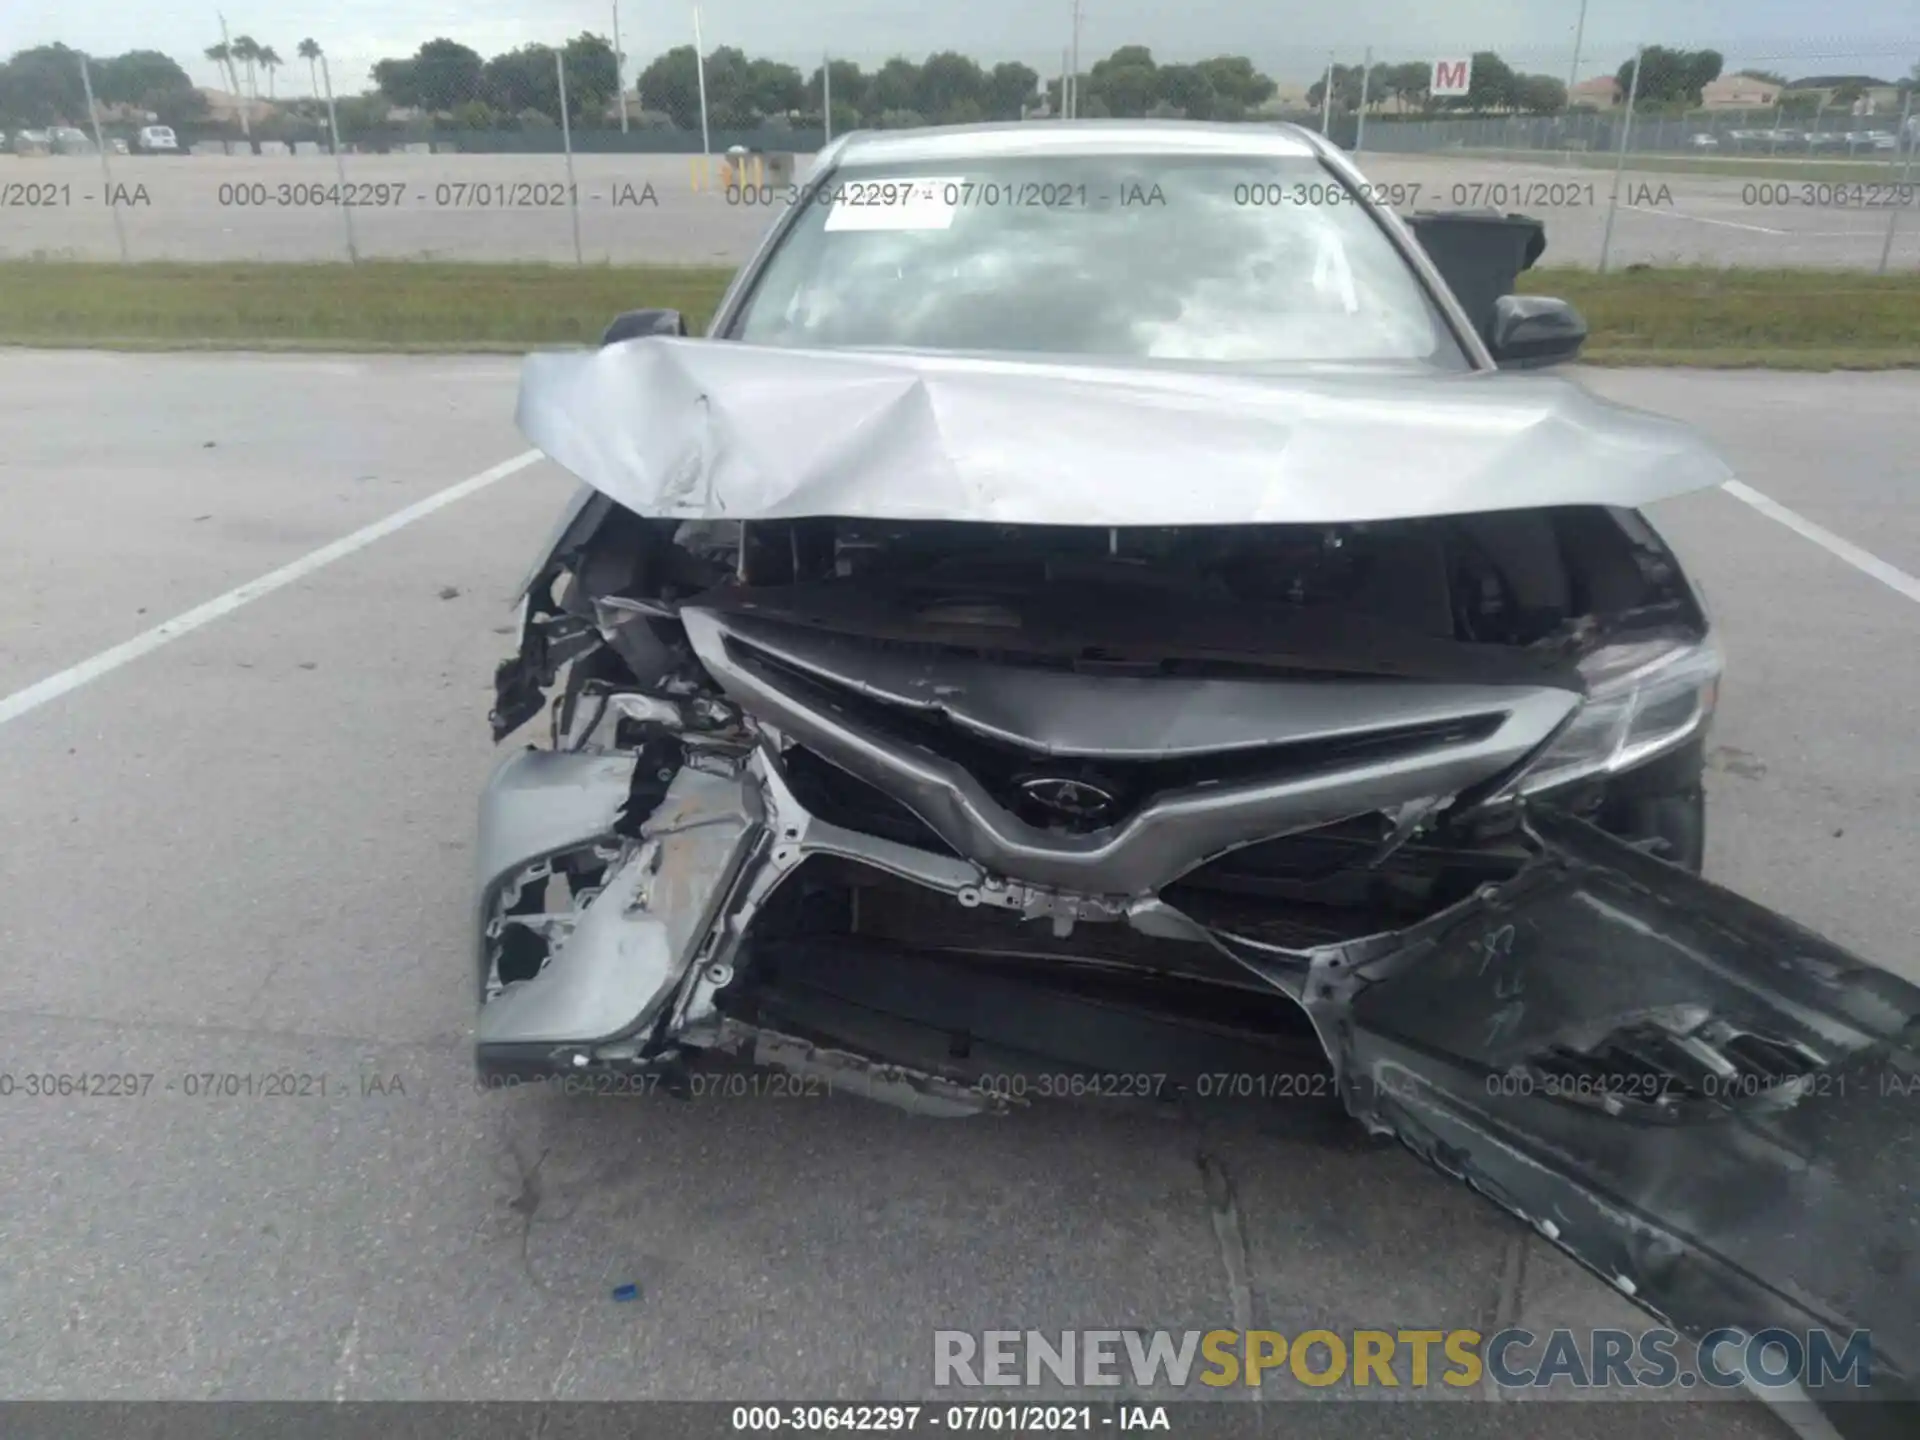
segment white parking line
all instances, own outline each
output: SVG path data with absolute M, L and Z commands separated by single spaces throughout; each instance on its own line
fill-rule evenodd
M 1843 561 L 1913 601 L 1920 604 L 1920 580 L 1800 515 L 1741 482 L 1729 481 L 1722 486 L 1725 492 L 1819 546 Z
M 18 718 L 244 606 L 309 575 L 409 525 L 530 466 L 543 457 L 539 450 L 530 450 L 431 495 L 269 573 L 176 616 L 124 642 L 0 700 L 0 726 Z
M 1790 233 L 1786 231 L 1772 228 L 1690 214 L 1683 212 L 1638 205 L 1628 204 L 1622 208 L 1663 218 L 1733 228 L 1751 232 L 1778 236 Z

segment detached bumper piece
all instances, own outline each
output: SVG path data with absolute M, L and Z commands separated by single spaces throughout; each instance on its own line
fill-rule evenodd
M 1695 1337 L 1717 1328 L 1832 1332 L 1838 1348 L 1855 1332 L 1871 1333 L 1871 1389 L 1848 1382 L 1810 1396 L 1848 1440 L 1920 1433 L 1920 990 L 1760 907 L 1565 817 L 1536 817 L 1544 858 L 1527 872 L 1379 960 L 1346 970 L 1320 964 L 1301 994 L 1332 1044 L 1354 1114 L 1501 1204 L 1638 1303 Z

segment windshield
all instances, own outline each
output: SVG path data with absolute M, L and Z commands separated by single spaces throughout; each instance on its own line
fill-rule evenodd
M 1311 157 L 1133 155 L 1025 157 L 837 170 L 796 196 L 804 208 L 771 256 L 731 334 L 759 344 L 1003 351 L 1222 362 L 1414 363 L 1458 370 L 1470 364 L 1413 271 L 1353 192 Z

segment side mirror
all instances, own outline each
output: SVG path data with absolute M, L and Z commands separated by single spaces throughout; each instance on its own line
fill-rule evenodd
M 1571 304 L 1557 298 L 1512 294 L 1498 297 L 1488 324 L 1488 345 L 1493 356 L 1502 369 L 1538 368 L 1575 359 L 1589 333 L 1585 321 Z
M 600 343 L 603 347 L 636 338 L 651 336 L 687 336 L 689 332 L 684 316 L 675 309 L 637 309 L 620 314 L 611 322 L 603 333 Z

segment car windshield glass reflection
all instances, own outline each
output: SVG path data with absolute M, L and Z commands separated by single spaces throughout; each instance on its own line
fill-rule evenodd
M 1002 351 L 1218 362 L 1391 362 L 1463 370 L 1468 361 L 1408 264 L 1356 196 L 1314 160 L 1095 156 L 839 170 L 799 200 L 806 207 L 772 255 L 734 334 L 762 344 Z

